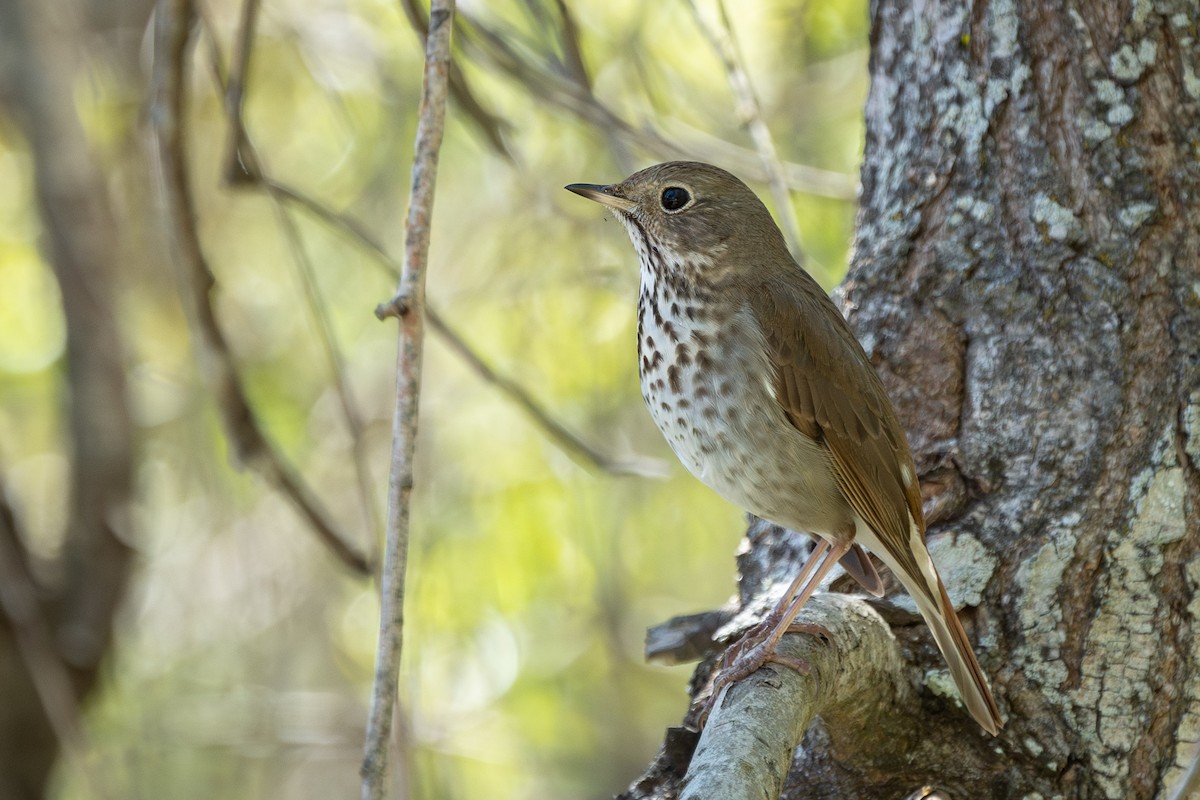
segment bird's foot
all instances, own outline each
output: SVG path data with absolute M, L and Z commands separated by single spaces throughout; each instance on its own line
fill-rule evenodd
M 776 663 L 795 670 L 804 675 L 809 674 L 810 666 L 807 661 L 778 653 L 777 648 L 779 638 L 772 635 L 779 621 L 770 617 L 749 630 L 739 639 L 727 648 L 722 658 L 721 663 L 711 681 L 708 696 L 696 699 L 705 701 L 697 720 L 698 729 L 702 730 L 707 719 L 724 690 L 730 685 L 747 677 L 767 663 Z M 806 633 L 832 641 L 832 634 L 825 628 L 815 624 L 791 623 L 784 633 Z

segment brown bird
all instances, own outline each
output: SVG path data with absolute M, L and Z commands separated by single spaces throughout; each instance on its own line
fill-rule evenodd
M 641 288 L 638 309 L 638 350 L 642 394 L 654 420 L 681 461 L 695 476 L 733 503 L 782 527 L 817 534 L 819 542 L 773 613 L 730 650 L 712 693 L 774 659 L 775 646 L 829 570 L 840 561 L 871 593 L 880 594 L 880 580 L 858 543 L 877 555 L 903 583 L 931 630 L 969 712 L 993 736 L 1002 724 L 999 711 L 925 544 L 921 492 L 908 442 L 881 382 L 843 316 L 814 279 L 794 262 L 768 209 L 742 181 L 722 169 L 698 162 L 671 162 L 649 167 L 614 185 L 571 184 L 566 189 L 611 208 L 628 232 L 641 262 Z

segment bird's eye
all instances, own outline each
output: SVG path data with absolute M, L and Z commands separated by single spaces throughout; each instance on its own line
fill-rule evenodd
M 677 211 L 687 205 L 691 198 L 687 190 L 680 187 L 669 187 L 663 190 L 661 197 L 661 204 L 663 209 L 669 212 L 673 211 Z

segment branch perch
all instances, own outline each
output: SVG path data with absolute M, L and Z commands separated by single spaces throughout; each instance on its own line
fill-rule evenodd
M 883 792 L 870 795 L 904 797 L 915 787 L 932 785 L 938 776 L 955 775 L 966 785 L 991 786 L 1004 779 L 1012 761 L 996 757 L 996 746 L 961 709 L 957 698 L 934 699 L 942 693 L 934 676 L 943 671 L 924 625 L 889 599 L 869 599 L 830 590 L 816 594 L 805 607 L 801 621 L 827 630 L 829 639 L 792 633 L 782 638 L 781 655 L 809 663 L 808 674 L 770 664 L 729 688 L 717 703 L 699 740 L 681 728 L 669 730 L 658 757 L 619 800 L 681 800 L 685 798 L 766 798 L 789 797 L 844 796 L 845 781 L 861 781 Z M 673 663 L 713 652 L 713 642 L 728 642 L 763 618 L 812 545 L 804 537 L 752 517 L 746 545 L 738 555 L 739 597 L 736 604 L 706 614 L 680 617 L 652 629 L 646 650 L 660 663 Z M 693 695 L 700 698 L 711 666 L 702 664 L 693 678 Z M 925 681 L 913 681 L 914 669 L 927 675 Z M 951 570 L 946 575 L 957 586 L 959 576 Z M 685 720 L 694 724 L 697 707 Z
M 830 642 L 810 635 L 789 634 L 781 641 L 780 654 L 809 663 L 808 675 L 773 663 L 728 688 L 716 705 L 702 733 L 684 780 L 680 800 L 719 798 L 726 800 L 756 800 L 779 797 L 796 749 L 816 715 L 843 729 L 898 713 L 916 714 L 914 695 L 890 628 L 873 608 L 861 599 L 839 594 L 819 593 L 805 606 L 804 623 L 820 625 L 831 633 Z

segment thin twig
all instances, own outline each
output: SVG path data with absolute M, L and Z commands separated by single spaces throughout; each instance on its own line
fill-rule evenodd
M 601 452 L 574 434 L 557 421 L 520 385 L 508 378 L 497 373 L 431 308 L 427 306 L 426 311 L 429 324 L 453 351 L 457 353 L 475 372 L 501 390 L 539 424 L 547 434 L 565 450 L 589 462 L 601 470 L 616 475 L 636 475 L 644 477 L 665 477 L 668 473 L 666 465 L 657 459 L 637 458 L 629 460 L 616 460 Z
M 238 34 L 233 51 L 228 82 L 224 90 L 224 103 L 229 125 L 224 173 L 226 181 L 232 185 L 252 181 L 259 173 L 259 163 L 252 148 L 244 147 L 247 143 L 243 114 L 246 81 L 248 73 L 260 4 L 260 0 L 244 0 Z M 217 51 L 216 38 L 211 36 L 214 55 Z
M 376 311 L 379 316 L 399 315 L 399 330 L 393 448 L 389 483 L 386 547 L 382 571 L 380 626 L 371 708 L 364 749 L 362 795 L 365 800 L 383 800 L 403 635 L 403 618 L 411 497 L 414 479 L 413 461 L 417 431 L 424 334 L 425 279 L 439 154 L 444 131 L 454 0 L 432 0 L 426 44 L 425 70 L 412 167 L 412 191 L 405 229 L 405 264 L 395 296 Z
M 669 124 L 673 134 L 682 142 L 680 146 L 703 153 L 712 159 L 728 165 L 746 177 L 757 182 L 765 182 L 768 177 L 757 154 L 676 118 L 672 118 Z M 785 161 L 782 165 L 788 187 L 793 190 L 812 195 L 841 200 L 853 201 L 857 199 L 858 179 L 853 175 Z
M 493 150 L 510 162 L 516 161 L 504 142 L 504 136 L 511 128 L 511 123 L 486 109 L 477 98 L 459 65 L 452 60 L 450 66 L 450 94 L 457 106 L 476 126 L 484 135 Z M 412 30 L 416 33 L 423 47 L 425 46 L 428 27 L 428 23 L 417 0 L 402 0 L 400 4 Z
M 465 47 L 493 70 L 505 73 L 525 86 L 530 94 L 547 103 L 567 111 L 600 130 L 615 134 L 630 144 L 659 158 L 692 158 L 719 163 L 754 181 L 766 182 L 769 177 L 758 154 L 752 150 L 706 136 L 678 136 L 684 127 L 673 122 L 670 137 L 648 123 L 636 127 L 622 118 L 574 81 L 543 66 L 531 63 L 501 35 L 465 13 L 460 13 L 460 27 Z M 815 168 L 785 161 L 782 165 L 787 184 L 792 189 L 814 195 L 843 200 L 855 200 L 857 192 L 857 180 L 855 176 Z
M 235 367 L 235 359 L 211 302 L 210 294 L 217 284 L 205 257 L 195 226 L 196 217 L 185 156 L 183 129 L 186 64 L 190 23 L 194 13 L 191 0 L 172 0 L 160 4 L 155 53 L 153 121 L 166 208 L 178 264 L 184 283 L 183 294 L 195 334 L 201 343 L 210 390 L 221 415 L 226 433 L 239 460 L 254 467 L 290 499 L 323 542 L 348 566 L 360 574 L 370 574 L 370 562 L 338 529 L 318 499 L 265 434 Z
M 351 439 L 351 448 L 358 490 L 367 528 L 373 533 L 370 539 L 374 548 L 383 527 L 375 500 L 367 458 L 368 443 L 365 435 L 361 412 L 354 396 L 341 348 L 337 344 L 332 322 L 317 286 L 316 275 L 311 259 L 303 245 L 296 223 L 283 199 L 268 190 L 280 224 L 292 254 L 292 260 L 299 272 L 309 312 L 317 322 L 317 328 L 330 366 L 336 392 Z
M 238 145 L 227 153 L 226 176 L 238 176 L 235 186 L 262 186 L 277 203 L 281 200 L 300 206 L 330 226 L 345 234 L 367 251 L 395 281 L 402 269 L 377 239 L 358 221 L 332 210 L 303 191 L 274 179 L 265 173 L 242 119 L 242 91 L 234 92 L 234 87 L 244 86 L 245 76 L 236 72 L 225 79 L 209 21 L 204 17 L 203 23 L 214 46 L 210 54 L 214 79 L 225 94 L 225 106 L 231 129 L 230 141 Z M 443 316 L 427 304 L 427 315 L 433 331 L 483 380 L 492 384 L 519 406 L 543 432 L 567 452 L 609 474 L 663 477 L 669 473 L 666 464 L 657 459 L 638 457 L 619 459 L 605 454 L 563 425 L 519 383 L 495 370 L 460 336 L 447 324 Z M 344 409 L 350 396 L 340 365 L 340 354 L 332 344 L 332 334 L 308 287 L 312 284 L 311 275 L 305 274 L 304 279 L 310 305 L 322 331 Z M 345 415 L 354 440 L 355 462 L 364 503 L 368 502 L 371 493 L 362 485 L 368 470 L 362 462 L 365 444 L 359 434 L 358 416 L 351 408 Z M 303 269 L 308 260 L 303 254 L 294 225 L 281 217 L 281 222 Z M 410 0 L 402 3 L 411 23 L 424 39 L 427 23 Z M 250 38 L 240 33 L 234 63 L 244 70 L 249 63 Z M 582 85 L 591 84 L 579 54 L 578 41 L 567 48 L 577 54 L 571 60 L 578 65 L 572 69 Z M 576 32 L 574 21 L 567 14 L 562 23 L 565 35 Z M 242 31 L 253 25 L 253 15 L 243 10 Z M 378 528 L 374 503 L 369 503 L 371 529 Z M 454 88 L 454 66 L 451 62 L 451 92 Z M 258 0 L 248 0 L 246 10 Z
M 559 17 L 558 34 L 564 59 L 563 68 L 568 79 L 576 85 L 579 94 L 593 104 L 600 105 L 599 99 L 595 96 L 592 78 L 583 59 L 579 28 L 565 0 L 555 0 Z M 604 138 L 617 166 L 625 173 L 633 171 L 635 164 L 628 141 L 620 136 L 617 131 L 609 127 L 602 127 L 597 130 Z
M 749 131 L 768 177 L 768 184 L 777 207 L 786 239 L 797 263 L 804 267 L 804 254 L 794 208 L 786 177 L 769 128 L 763 117 L 760 103 L 752 85 L 734 37 L 730 21 L 723 0 L 716 0 L 719 24 L 711 23 L 701 11 L 696 0 L 687 0 L 698 25 L 721 60 L 736 102 L 736 112 L 741 122 Z
M 592 81 L 583 59 L 582 50 L 579 39 L 579 29 L 569 8 L 564 0 L 556 0 L 556 6 L 560 20 L 560 26 L 566 69 L 575 81 L 587 90 L 590 95 L 592 91 Z
M 372 562 L 377 558 L 376 548 L 383 526 L 373 494 L 362 415 L 354 398 L 341 349 L 337 343 L 331 320 L 318 290 L 314 269 L 294 221 L 284 206 L 284 199 L 271 190 L 271 183 L 265 179 L 257 151 L 246 129 L 243 115 L 245 91 L 260 0 L 245 0 L 240 26 L 227 80 L 223 79 L 219 49 L 206 16 L 202 21 L 209 34 L 214 79 L 222 93 L 230 131 L 225 167 L 225 180 L 229 185 L 237 187 L 265 186 L 299 273 L 308 311 L 313 318 L 327 358 L 352 445 L 351 450 L 360 502 L 372 552 Z
M 426 301 L 426 314 L 431 330 L 483 380 L 491 384 L 520 407 L 547 436 L 567 452 L 581 458 L 593 467 L 614 475 L 634 475 L 644 477 L 662 477 L 669 473 L 666 464 L 657 459 L 634 456 L 628 459 L 618 459 L 606 454 L 570 430 L 558 420 L 518 382 L 498 372 L 456 332 L 441 313 Z M 394 279 L 399 279 L 400 267 L 378 240 L 357 221 L 333 210 L 298 189 L 263 176 L 260 181 L 273 193 L 305 209 L 322 221 L 347 236 L 369 254 Z

